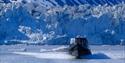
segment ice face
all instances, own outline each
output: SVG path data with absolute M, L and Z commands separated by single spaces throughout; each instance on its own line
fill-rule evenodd
M 18 40 L 29 40 L 33 42 L 37 41 L 36 42 L 48 44 L 69 44 L 69 39 L 73 37 L 76 37 L 77 35 L 86 36 L 89 42 L 89 44 L 120 44 L 121 40 L 121 39 L 125 39 L 125 15 L 124 8 L 125 10 L 125 5 L 124 3 L 120 3 L 116 5 L 111 6 L 107 5 L 102 5 L 92 6 L 88 4 L 76 6 L 70 6 L 66 5 L 62 7 L 63 6 L 52 6 L 52 8 L 50 4 L 48 8 L 47 5 L 45 5 L 41 4 L 39 0 L 35 1 L 32 1 L 24 4 L 21 2 L 15 2 L 6 4 L 2 3 L 0 3 L 0 35 L 1 45 L 4 41 L 5 40 L 13 40 L 11 39 Z M 122 41 L 123 43 L 121 44 L 124 44 L 124 41 Z M 79 0 L 79 2 L 81 1 L 83 0 Z M 47 2 L 49 1 L 44 1 Z M 57 2 L 52 2 L 55 3 Z

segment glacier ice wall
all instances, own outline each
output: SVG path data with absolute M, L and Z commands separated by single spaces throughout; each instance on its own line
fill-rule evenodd
M 37 2 L 29 2 L 25 3 L 21 2 L 3 3 L 0 3 L 0 44 L 2 44 L 9 40 L 29 40 L 28 42 L 40 43 L 49 44 L 69 44 L 69 39 L 78 36 L 76 35 L 80 35 L 87 38 L 89 42 L 89 44 L 113 44 L 111 45 L 120 44 L 125 44 L 125 4 L 123 3 L 111 6 L 107 5 L 108 4 L 102 5 L 92 6 L 88 4 L 81 5 L 75 6 L 68 6 L 66 5 L 62 7 L 63 6 L 57 6 L 51 7 L 49 8 L 44 6 L 40 3 L 36 1 Z

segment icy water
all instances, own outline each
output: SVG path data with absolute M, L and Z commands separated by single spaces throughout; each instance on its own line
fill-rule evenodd
M 125 56 L 124 51 L 125 53 L 124 48 L 124 46 L 91 46 L 90 49 L 92 50 L 93 54 L 93 56 L 91 56 L 89 56 L 94 58 L 88 59 L 77 59 L 69 57 L 70 55 L 63 53 L 63 51 L 57 53 L 49 51 L 50 52 L 45 53 L 41 52 L 41 48 L 42 50 L 45 49 L 51 50 L 55 48 L 61 47 L 63 46 L 34 46 L 18 45 L 12 45 L 10 46 L 0 46 L 0 63 L 125 63 Z M 62 47 L 66 47 L 68 46 L 64 46 Z M 43 56 L 47 56 L 46 58 Z M 94 57 L 94 54 L 95 56 L 97 57 Z M 103 57 L 106 56 L 108 57 Z M 65 54 L 65 58 L 64 56 Z M 100 58 L 102 59 L 99 59 Z

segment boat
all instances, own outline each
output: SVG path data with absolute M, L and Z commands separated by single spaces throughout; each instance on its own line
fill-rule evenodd
M 70 43 L 69 50 L 69 54 L 73 55 L 74 56 L 78 59 L 81 59 L 81 56 L 91 55 L 92 54 L 88 46 L 88 40 L 86 38 L 82 37 L 77 37 L 75 38 L 71 38 Z

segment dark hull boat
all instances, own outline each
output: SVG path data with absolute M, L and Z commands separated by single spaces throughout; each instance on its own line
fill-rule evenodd
M 88 47 L 88 42 L 86 38 L 73 38 L 73 40 L 72 38 L 70 42 L 71 42 L 69 49 L 69 53 L 74 56 L 78 59 L 81 59 L 81 56 L 91 55 L 91 52 L 89 48 Z

